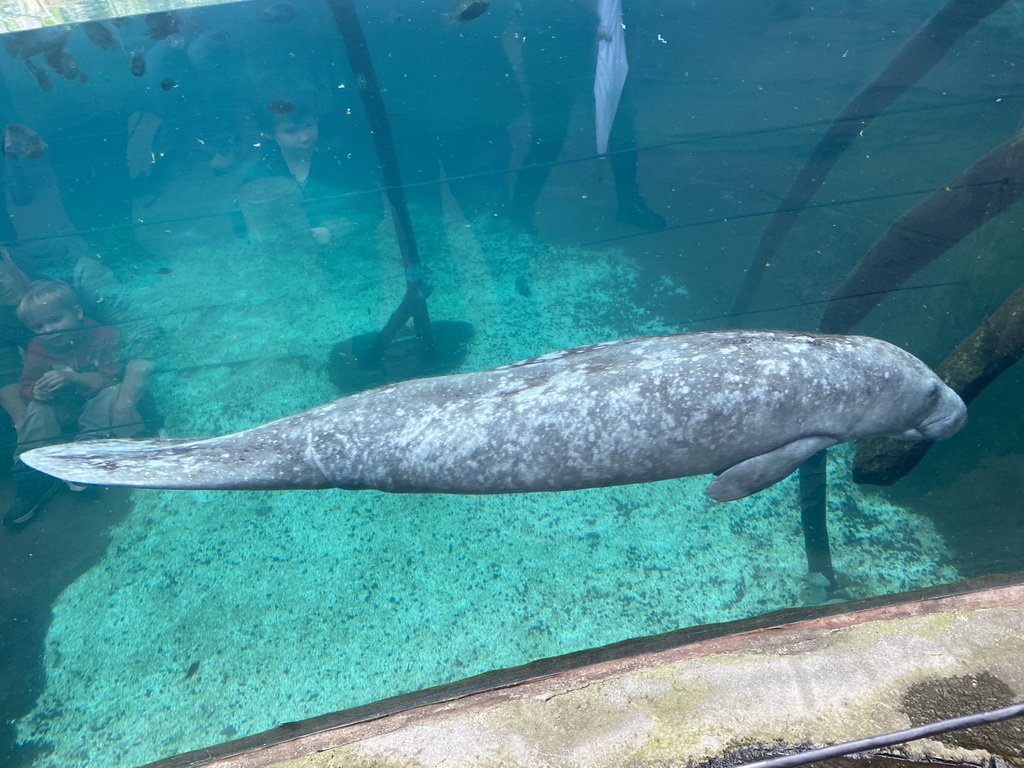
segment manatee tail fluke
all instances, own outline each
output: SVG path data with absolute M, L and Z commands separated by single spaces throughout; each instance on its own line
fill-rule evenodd
M 22 461 L 29 466 L 63 480 L 83 484 L 140 486 L 163 485 L 181 477 L 181 467 L 172 459 L 188 446 L 202 441 L 153 439 L 149 440 L 101 440 L 77 442 L 50 446 L 28 451 L 21 455 Z M 192 477 L 173 487 L 196 487 Z
M 65 481 L 84 484 L 173 489 L 255 489 L 322 488 L 330 485 L 315 466 L 304 465 L 294 457 L 285 461 L 271 441 L 239 441 L 236 434 L 208 439 L 93 440 L 49 446 L 24 452 L 20 458 L 26 465 Z

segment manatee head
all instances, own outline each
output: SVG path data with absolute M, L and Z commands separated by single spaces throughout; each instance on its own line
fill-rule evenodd
M 926 394 L 928 407 L 918 424 L 902 433 L 900 437 L 913 440 L 926 439 L 935 441 L 948 438 L 957 432 L 966 422 L 966 406 L 960 396 L 933 374 L 934 381 L 928 386 Z
M 907 440 L 942 440 L 955 434 L 966 422 L 966 406 L 958 395 L 922 361 L 910 353 L 888 342 L 868 337 L 839 337 L 844 339 L 844 348 L 854 361 L 853 367 L 866 392 L 860 393 L 851 387 L 857 397 L 859 422 L 851 437 L 858 438 L 884 435 Z

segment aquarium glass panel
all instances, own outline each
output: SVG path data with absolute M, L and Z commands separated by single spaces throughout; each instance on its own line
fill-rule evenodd
M 1021 355 L 1024 350 L 1021 10 L 1015 3 L 926 0 L 718 0 L 263 0 L 210 6 L 0 4 L 1 245 L 0 461 L 0 764 L 36 768 L 127 768 L 376 700 L 617 641 L 797 607 L 856 600 L 1023 569 Z

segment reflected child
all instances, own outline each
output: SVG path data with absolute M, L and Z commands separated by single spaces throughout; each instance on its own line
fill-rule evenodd
M 26 405 L 18 432 L 17 455 L 33 447 L 59 442 L 71 435 L 93 438 L 114 436 L 114 407 L 124 369 L 119 334 L 113 326 L 102 326 L 85 316 L 76 294 L 69 284 L 55 280 L 38 280 L 29 285 L 18 306 L 17 317 L 35 335 L 28 344 L 21 379 L 21 395 Z M 28 524 L 61 484 L 57 480 L 30 469 L 19 460 L 14 469 L 15 497 L 3 523 L 9 527 L 18 528 Z
M 282 177 L 294 179 L 306 200 L 336 195 L 340 181 L 337 163 L 320 152 L 320 133 L 316 109 L 300 101 L 278 100 L 267 105 L 266 111 L 272 118 L 272 126 L 263 134 L 261 143 L 263 152 L 260 162 L 247 173 L 246 182 L 268 177 Z M 315 241 L 321 244 L 331 242 L 332 230 L 313 209 L 306 207 L 312 223 L 311 232 Z

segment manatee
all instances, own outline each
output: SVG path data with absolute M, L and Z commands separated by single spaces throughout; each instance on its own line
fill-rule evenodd
M 550 353 L 489 370 L 407 381 L 359 393 L 259 427 L 221 437 L 187 440 L 98 440 L 45 447 L 22 454 L 24 463 L 65 480 L 80 483 L 180 489 L 374 489 L 390 492 L 485 494 L 560 491 L 638 483 L 716 473 L 706 492 L 713 500 L 728 501 L 748 496 L 783 479 L 816 452 L 842 442 L 882 435 L 939 441 L 952 435 L 965 423 L 966 405 L 922 361 L 892 344 L 871 337 L 770 331 L 735 330 L 676 334 L 612 341 Z

